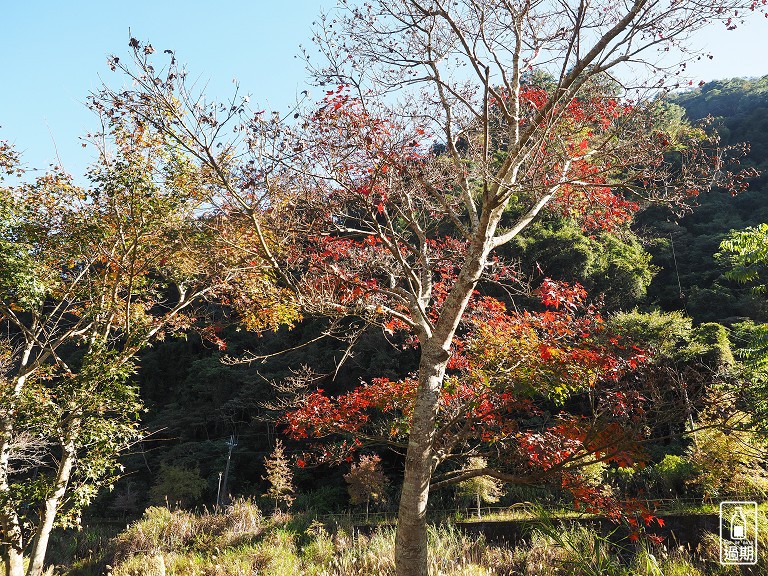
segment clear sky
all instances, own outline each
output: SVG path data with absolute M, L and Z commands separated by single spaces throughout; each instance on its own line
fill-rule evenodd
M 96 126 L 93 115 L 83 106 L 87 95 L 104 81 L 114 85 L 122 80 L 107 67 L 107 54 L 127 57 L 129 34 L 152 43 L 157 50 L 174 49 L 180 61 L 188 63 L 189 75 L 209 82 L 209 94 L 226 96 L 232 88 L 232 78 L 237 78 L 243 92 L 252 94 L 252 101 L 273 109 L 285 108 L 305 86 L 305 74 L 302 61 L 296 57 L 300 44 L 309 44 L 312 23 L 323 9 L 332 8 L 334 0 L 221 1 L 182 0 L 100 0 L 0 0 L 0 61 L 3 81 L 0 86 L 0 138 L 14 142 L 29 166 L 44 167 L 57 159 L 57 152 L 66 169 L 76 175 L 82 174 L 91 154 L 80 146 L 78 138 Z M 750 24 L 728 33 L 721 24 L 696 39 L 696 43 L 712 52 L 714 60 L 705 60 L 690 71 L 697 81 L 740 76 L 760 76 L 768 74 L 768 19 L 755 18 Z

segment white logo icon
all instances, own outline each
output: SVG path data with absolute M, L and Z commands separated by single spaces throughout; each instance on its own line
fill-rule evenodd
M 749 501 L 727 501 L 720 503 L 720 563 L 724 565 L 753 565 L 757 563 L 757 532 L 758 528 L 757 503 Z
M 742 540 L 746 538 L 746 518 L 741 506 L 737 506 L 732 515 L 730 524 L 731 528 L 731 540 Z

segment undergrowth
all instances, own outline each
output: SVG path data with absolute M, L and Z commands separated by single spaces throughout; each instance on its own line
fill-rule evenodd
M 365 534 L 348 526 L 324 524 L 306 515 L 281 515 L 265 518 L 254 503 L 242 499 L 220 513 L 207 512 L 199 514 L 159 507 L 148 508 L 142 518 L 109 540 L 82 534 L 68 545 L 75 558 L 67 566 L 57 565 L 50 573 L 71 576 L 234 576 L 257 574 L 265 576 L 394 576 L 394 527 L 380 526 Z M 741 573 L 718 566 L 716 537 L 706 538 L 696 551 L 629 542 L 625 548 L 583 526 L 568 527 L 543 522 L 514 547 L 489 543 L 481 536 L 469 536 L 450 524 L 432 526 L 429 532 L 429 574 L 444 576 L 722 576 Z M 767 568 L 761 564 L 756 574 Z

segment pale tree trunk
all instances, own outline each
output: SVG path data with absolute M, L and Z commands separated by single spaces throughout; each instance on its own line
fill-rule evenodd
M 484 212 L 463 266 L 445 302 L 435 329 L 430 337 L 421 342 L 421 355 L 419 367 L 419 381 L 409 435 L 403 484 L 398 513 L 395 554 L 397 576 L 428 576 L 427 505 L 432 472 L 436 464 L 433 443 L 441 388 L 450 355 L 449 351 L 454 335 L 474 289 L 484 269 L 488 255 L 493 246 L 493 239 L 502 211 L 502 206 Z
M 11 503 L 9 497 L 10 488 L 8 476 L 9 470 L 11 436 L 13 431 L 13 424 L 10 417 L 2 419 L 2 430 L 0 440 L 0 497 L 6 501 L 0 510 L 0 537 L 4 546 L 3 558 L 6 576 L 23 576 L 23 537 L 18 516 Z
M 9 543 L 4 551 L 2 558 L 5 568 L 5 576 L 24 576 L 23 563 L 23 555 L 21 550 L 13 543 Z M 6 532 L 10 539 L 14 540 L 18 538 L 20 540 L 21 536 L 20 529 L 17 524 L 16 528 L 17 534 Z
M 76 456 L 75 442 L 79 422 L 75 421 L 70 428 L 62 445 L 62 456 L 58 467 L 54 490 L 45 501 L 41 520 L 32 549 L 30 565 L 27 572 L 27 576 L 40 576 L 43 570 L 45 557 L 50 536 L 59 507 L 67 489 L 69 480 Z
M 12 504 L 9 479 L 10 469 L 10 452 L 14 429 L 14 415 L 19 397 L 28 377 L 26 372 L 33 346 L 29 343 L 22 354 L 20 370 L 20 375 L 16 378 L 11 402 L 4 409 L 4 416 L 0 422 L 0 501 L 5 501 L 0 510 L 0 537 L 5 548 L 3 555 L 6 576 L 23 576 L 24 572 L 23 561 L 23 552 L 24 544 L 22 531 L 18 515 Z
M 478 520 L 481 520 L 481 502 L 480 493 L 478 490 L 476 493 L 476 500 L 477 516 Z
M 5 576 L 23 576 L 23 537 L 18 516 L 10 502 L 6 502 L 0 510 L 0 535 L 4 549 L 2 559 L 5 566 Z M 0 465 L 4 466 L 3 471 L 7 471 L 7 463 L 9 448 L 9 442 L 7 442 L 4 433 L 0 455 L 0 459 L 4 460 Z M 7 474 L 0 472 L 0 493 L 8 496 L 9 488 Z
M 395 548 L 397 576 L 427 576 L 428 560 L 426 511 L 433 464 L 433 439 L 438 399 L 448 357 L 448 353 L 441 349 L 434 351 L 426 349 L 422 353 L 419 372 L 420 380 L 412 421 L 406 458 L 404 481 L 399 505 Z

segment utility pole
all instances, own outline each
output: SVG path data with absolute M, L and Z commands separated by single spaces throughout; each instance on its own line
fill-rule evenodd
M 229 440 L 226 444 L 229 448 L 222 486 L 223 493 L 220 499 L 220 504 L 224 505 L 229 503 L 229 498 L 227 490 L 228 477 L 230 468 L 230 463 L 233 449 L 238 445 L 233 434 Z
M 218 512 L 220 505 L 221 501 L 221 497 L 222 477 L 223 473 L 219 471 L 218 480 L 218 488 L 217 492 L 216 509 Z

